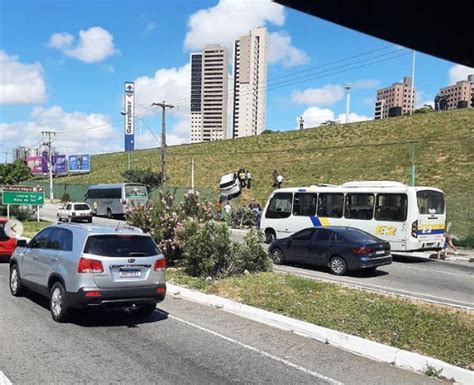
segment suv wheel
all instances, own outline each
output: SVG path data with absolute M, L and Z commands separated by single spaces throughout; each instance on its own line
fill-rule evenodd
M 335 274 L 336 275 L 344 275 L 347 271 L 347 267 L 346 263 L 343 258 L 342 258 L 338 256 L 334 256 L 330 261 L 329 266 L 331 273 Z
M 154 312 L 156 308 L 156 303 L 148 305 L 147 305 L 140 308 L 136 310 L 136 314 L 137 316 L 142 318 L 146 318 L 152 315 Z
M 276 236 L 274 231 L 272 230 L 267 230 L 265 233 L 266 243 L 270 244 L 270 243 L 276 239 Z
M 60 282 L 56 282 L 52 287 L 50 293 L 50 309 L 53 320 L 57 322 L 64 322 L 67 320 L 68 312 L 66 298 L 66 294 L 65 290 L 63 286 Z
M 23 287 L 22 285 L 18 267 L 15 263 L 11 268 L 10 271 L 10 291 L 13 296 L 18 297 L 22 295 L 23 293 Z

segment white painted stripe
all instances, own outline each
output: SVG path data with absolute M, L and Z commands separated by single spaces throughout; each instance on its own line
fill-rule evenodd
M 12 385 L 12 384 L 8 377 L 1 371 L 0 372 L 0 385 Z
M 318 373 L 310 370 L 286 360 L 246 344 L 240 342 L 232 338 L 226 336 L 180 318 L 167 314 L 167 317 L 210 334 L 211 334 L 224 340 L 238 345 L 239 346 L 259 354 L 290 367 L 309 375 L 318 379 L 323 380 L 330 384 L 335 385 L 344 385 L 343 383 Z
M 451 275 L 458 276 L 466 278 L 472 278 L 473 276 L 473 274 L 463 274 L 445 271 L 443 271 L 432 269 L 426 268 L 428 269 L 423 269 L 415 267 L 402 265 L 397 265 L 397 267 L 400 267 L 405 269 L 418 270 L 431 273 L 432 272 L 439 273 L 443 275 L 447 274 Z
M 336 283 L 360 289 L 398 296 L 406 298 L 425 301 L 431 303 L 461 308 L 469 310 L 474 310 L 474 303 L 435 296 L 424 293 L 420 293 L 394 288 L 389 288 L 372 284 L 361 284 L 360 282 L 347 279 L 333 279 L 326 277 L 322 277 L 315 274 L 313 275 L 290 268 L 290 270 L 280 266 L 274 269 L 275 271 L 289 274 L 293 274 L 307 278 L 332 283 Z

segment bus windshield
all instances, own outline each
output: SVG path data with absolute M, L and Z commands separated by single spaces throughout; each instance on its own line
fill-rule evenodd
M 445 208 L 444 194 L 440 192 L 436 191 L 427 190 L 417 191 L 417 202 L 420 215 L 421 214 L 444 214 Z
M 126 185 L 125 188 L 125 194 L 126 198 L 131 198 L 146 199 L 147 197 L 147 191 L 145 186 L 141 185 Z

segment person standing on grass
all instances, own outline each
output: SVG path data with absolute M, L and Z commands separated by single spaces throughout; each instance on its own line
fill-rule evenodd
M 278 189 L 281 188 L 282 182 L 283 184 L 283 179 L 284 179 L 282 175 L 280 174 L 279 173 L 276 179 L 277 183 L 277 187 Z
M 246 178 L 247 184 L 247 188 L 250 189 L 251 187 L 251 183 L 252 175 L 250 171 L 247 171 Z
M 274 170 L 272 174 L 273 180 L 273 185 L 271 186 L 276 187 L 277 187 L 277 180 L 278 174 L 277 170 Z

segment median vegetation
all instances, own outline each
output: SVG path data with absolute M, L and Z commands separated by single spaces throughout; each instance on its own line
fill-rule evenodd
M 169 269 L 167 273 L 168 282 L 198 289 L 206 293 L 218 295 L 246 304 L 315 324 L 403 349 L 433 357 L 463 368 L 474 370 L 474 313 L 408 301 L 404 299 L 372 293 L 361 290 L 342 287 L 336 284 L 326 283 L 286 274 L 271 273 L 245 274 L 218 280 L 211 280 L 200 277 L 191 277 L 182 269 Z

